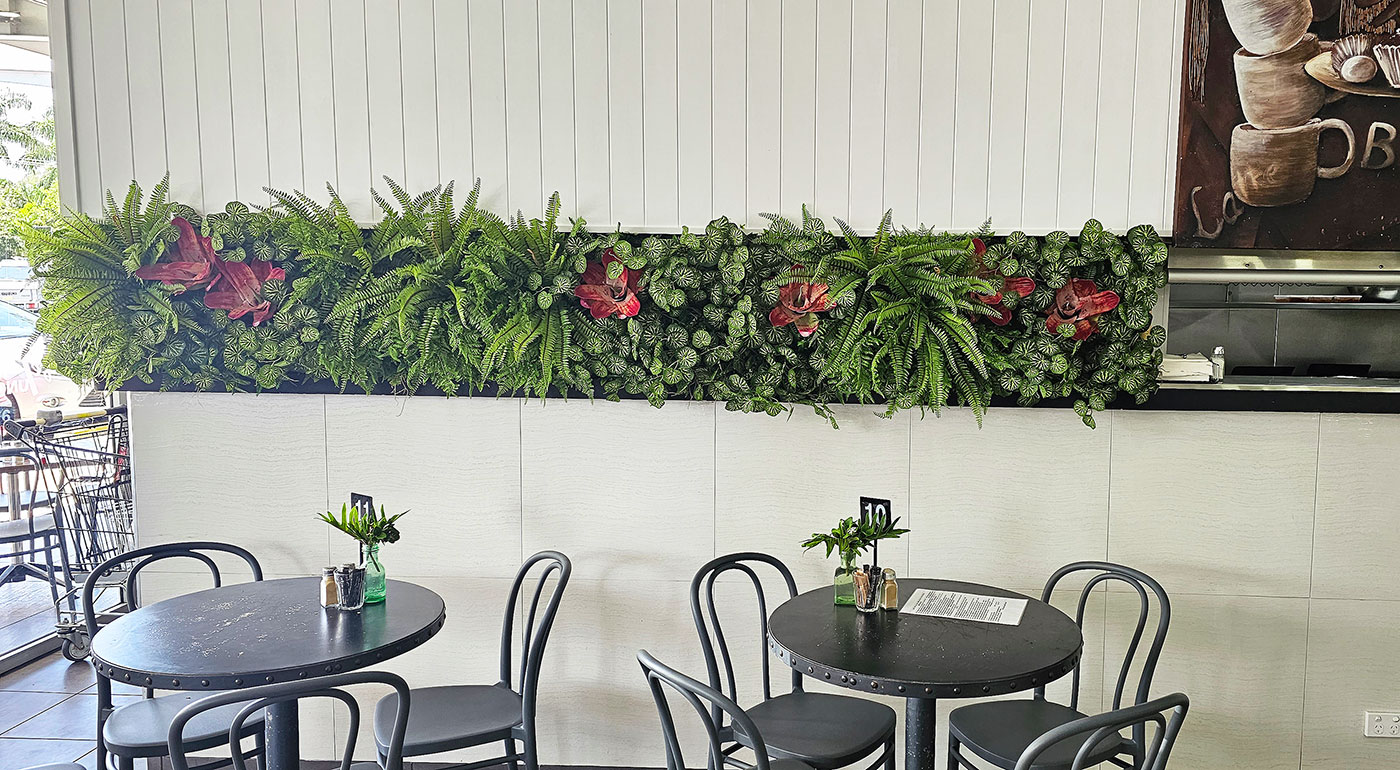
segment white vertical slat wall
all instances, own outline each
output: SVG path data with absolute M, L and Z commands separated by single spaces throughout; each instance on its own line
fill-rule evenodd
M 1075 229 L 1092 215 L 1118 231 L 1142 222 L 1169 231 L 1184 0 L 333 0 L 66 0 L 53 3 L 59 119 L 67 159 L 64 192 L 67 204 L 94 211 L 108 188 L 119 194 L 133 177 L 149 187 L 169 170 L 174 197 L 211 211 L 234 199 L 265 204 L 264 186 L 301 189 L 318 198 L 333 184 L 359 219 L 376 219 L 368 187 L 387 175 L 414 192 L 454 178 L 463 191 L 479 176 L 484 204 L 496 210 L 539 215 L 550 192 L 559 191 L 565 214 L 585 217 L 592 228 L 674 232 L 722 214 L 759 228 L 764 212 L 798 216 L 803 205 L 869 232 L 889 208 L 898 224 L 973 229 L 990 217 L 997 231 Z

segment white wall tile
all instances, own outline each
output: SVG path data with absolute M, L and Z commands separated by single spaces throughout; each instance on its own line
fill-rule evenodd
M 1146 571 L 1172 592 L 1286 596 L 1308 596 L 1312 539 L 1318 420 L 1316 414 L 1202 413 L 1126 411 L 1113 414 L 1110 559 Z
M 1359 770 L 1379 770 L 1394 767 L 1400 754 L 1395 741 L 1364 738 L 1360 729 L 1364 710 L 1395 710 L 1400 707 L 1400 675 L 1393 664 L 1397 641 L 1400 637 L 1400 602 L 1313 599 L 1310 609 L 1307 655 L 1307 676 L 1304 706 L 1302 764 L 1303 770 L 1327 770 L 1343 767 Z
M 520 401 L 511 399 L 406 397 L 333 395 L 326 397 L 325 440 L 329 448 L 327 479 L 332 510 L 338 510 L 352 491 L 371 495 L 391 513 L 410 511 L 400 523 L 401 541 L 383 547 L 386 567 L 395 578 L 439 575 L 487 577 L 511 575 L 521 561 Z M 339 562 L 355 557 L 355 547 L 348 537 L 332 534 L 332 548 Z
M 620 589 L 634 579 L 688 581 L 695 568 L 712 557 L 714 550 L 714 403 L 672 402 L 659 412 L 643 401 L 609 402 L 557 401 L 525 403 L 522 413 L 523 542 L 525 553 L 560 547 L 572 558 L 577 577 L 614 580 Z
M 1393 587 L 1400 550 L 1400 529 L 1392 525 L 1395 509 L 1392 476 L 1400 460 L 1400 415 L 1323 415 L 1320 426 L 1317 489 L 1317 517 L 1312 568 L 1312 597 L 1372 599 L 1393 598 Z
M 599 766 L 659 767 L 666 763 L 659 718 L 635 655 L 643 648 L 668 665 L 703 679 L 705 670 L 684 587 L 674 582 L 613 577 L 601 581 L 575 578 L 569 585 L 545 658 L 539 709 L 539 747 L 541 764 L 579 764 Z M 702 729 L 700 721 L 677 699 L 675 717 L 691 766 L 705 757 L 695 748 Z
M 839 561 L 834 554 L 829 560 L 821 547 L 804 552 L 799 543 L 815 532 L 827 532 L 842 518 L 859 515 L 859 496 L 891 499 L 893 512 L 905 527 L 910 522 L 908 441 L 910 417 L 905 413 L 889 420 L 876 415 L 876 406 L 835 406 L 839 431 L 807 407 L 798 405 L 790 416 L 777 417 L 718 411 L 715 445 L 716 464 L 715 549 L 718 554 L 749 550 L 765 551 L 781 559 L 793 570 L 801 591 L 828 584 Z M 905 538 L 880 545 L 880 562 L 904 576 L 909 568 Z
M 941 416 L 913 420 L 910 469 L 913 532 L 908 535 L 911 573 L 1005 585 L 1041 586 L 1054 570 L 1071 561 L 1104 558 L 1107 544 L 1109 445 L 1112 416 L 1100 419 L 1100 428 L 1088 431 L 1068 409 L 997 409 L 987 415 L 980 429 L 969 409 L 949 409 Z
M 132 447 L 139 541 L 142 545 L 190 539 L 212 539 L 243 545 L 257 556 L 265 571 L 292 574 L 312 574 L 326 564 L 329 528 L 314 517 L 326 504 L 324 397 L 315 395 L 132 393 Z
M 1171 758 L 1172 766 L 1202 770 L 1233 770 L 1244 767 L 1260 770 L 1295 770 L 1299 765 L 1305 655 L 1308 644 L 1308 599 L 1210 596 L 1177 594 L 1172 597 L 1172 624 L 1150 693 L 1154 697 L 1180 691 L 1191 697 L 1190 710 Z M 1107 638 L 1108 650 L 1124 650 L 1136 619 L 1137 596 L 1110 591 Z M 1105 677 L 1105 707 L 1112 695 L 1113 678 Z

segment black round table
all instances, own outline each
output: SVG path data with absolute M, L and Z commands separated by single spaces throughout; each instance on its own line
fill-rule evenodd
M 352 612 L 324 608 L 318 603 L 320 579 L 307 577 L 242 583 L 182 595 L 142 607 L 102 628 L 92 641 L 92 661 L 98 672 L 117 682 L 159 689 L 184 690 L 227 690 L 355 670 L 399 655 L 427 642 L 445 622 L 445 602 L 433 591 L 411 583 L 389 580 L 387 601 Z M 267 770 L 293 770 L 299 767 L 299 727 L 296 701 L 269 706 L 266 715 Z
M 803 593 L 774 609 L 769 621 L 769 645 L 781 660 L 807 676 L 856 690 L 906 698 L 906 770 L 930 770 L 934 767 L 936 704 L 937 698 L 971 698 L 1022 691 L 1043 685 L 1070 672 L 1079 660 L 1083 642 L 1081 631 L 1070 617 L 1048 604 L 1014 592 L 979 584 L 945 580 L 899 579 L 902 603 L 918 588 L 1003 597 L 1030 599 L 1018 626 L 877 611 L 867 615 L 850 606 L 834 606 L 832 586 Z

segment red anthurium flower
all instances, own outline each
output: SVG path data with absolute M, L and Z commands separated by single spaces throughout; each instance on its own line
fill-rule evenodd
M 805 268 L 798 263 L 790 269 L 791 280 L 779 290 L 779 304 L 771 310 L 769 315 L 770 321 L 776 328 L 795 323 L 799 336 L 806 337 L 814 333 L 818 326 L 817 313 L 830 309 L 832 303 L 828 296 L 828 284 L 808 281 L 804 278 Z
M 641 276 L 641 270 L 629 270 L 624 265 L 616 278 L 608 278 L 608 265 L 621 262 L 610 248 L 603 252 L 602 263 L 589 263 L 581 279 L 581 284 L 574 289 L 574 294 L 595 320 L 609 317 L 626 318 L 634 316 L 640 311 L 641 304 L 636 292 Z
M 1002 301 L 1004 294 L 1009 291 L 1014 293 L 1023 298 L 1033 292 L 1036 286 L 1035 282 L 1027 277 L 1018 277 L 1014 278 L 1002 278 L 1002 290 L 989 295 L 975 294 L 974 298 L 986 304 L 996 311 L 995 315 L 985 316 L 989 321 L 998 326 L 1006 326 L 1013 317 L 1011 310 L 1004 305 Z M 995 275 L 986 277 L 995 285 L 997 279 Z
M 257 326 L 271 316 L 273 309 L 269 301 L 260 297 L 260 291 L 263 283 L 269 280 L 285 280 L 285 271 L 266 262 L 254 260 L 250 262 L 220 262 L 218 277 L 205 294 L 204 302 L 209 308 L 228 310 L 230 318 L 237 319 L 252 311 L 253 325 Z
M 166 251 L 156 263 L 139 268 L 133 273 L 136 277 L 147 280 L 153 280 L 180 287 L 176 293 L 209 285 L 218 278 L 218 259 L 209 238 L 198 235 L 189 221 L 183 218 L 173 218 L 173 223 L 180 233 L 174 248 Z
M 979 258 L 985 254 L 986 250 L 986 244 L 979 238 L 972 238 L 972 246 L 974 251 L 974 255 Z
M 1049 310 L 1047 321 L 1047 329 L 1054 334 L 1060 325 L 1066 323 L 1073 324 L 1076 330 L 1073 339 L 1084 340 L 1097 330 L 1097 324 L 1091 319 L 1117 307 L 1120 301 L 1119 295 L 1111 291 L 1099 291 L 1093 281 L 1081 279 L 1073 279 L 1057 291 L 1054 304 Z

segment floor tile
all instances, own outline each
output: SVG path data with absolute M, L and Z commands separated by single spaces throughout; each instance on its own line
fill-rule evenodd
M 65 693 L 0 692 L 0 734 L 5 731 L 56 705 L 71 696 Z
M 40 692 L 79 693 L 95 684 L 95 675 L 89 663 L 85 662 L 71 663 L 56 653 L 45 658 L 0 676 L 0 691 L 11 690 Z
M 64 740 L 25 740 L 0 738 L 0 770 L 19 770 L 41 764 L 65 762 L 72 762 L 92 750 L 93 745 L 90 741 Z
M 73 696 L 8 730 L 0 736 L 6 738 L 32 738 L 94 741 L 96 737 L 96 721 L 97 695 L 80 694 Z M 118 706 L 124 701 L 135 700 L 130 696 L 117 696 Z

